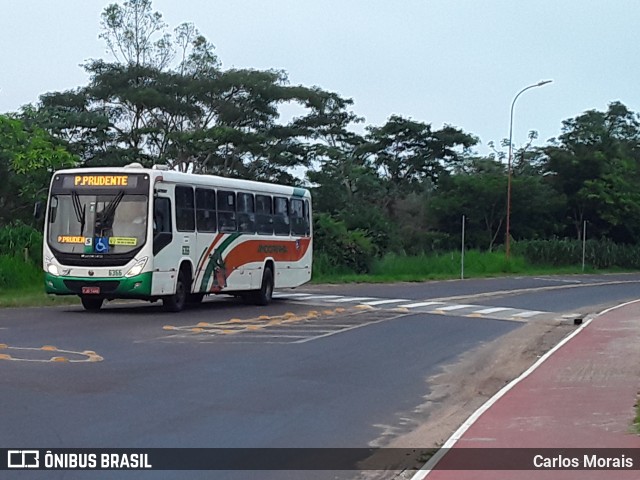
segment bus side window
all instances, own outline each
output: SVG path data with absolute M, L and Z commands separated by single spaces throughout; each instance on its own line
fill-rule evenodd
M 216 212 L 216 204 L 215 191 L 211 189 L 200 188 L 196 188 L 196 222 L 198 231 L 203 232 L 215 232 L 217 227 Z
M 304 208 L 304 204 L 302 199 L 291 199 L 290 204 L 291 210 L 290 214 L 290 218 L 291 230 L 292 234 L 301 236 L 305 235 L 306 227 L 305 228 Z
M 274 231 L 272 213 L 273 210 L 272 205 L 272 197 L 265 195 L 255 195 L 256 211 L 257 234 L 272 235 Z
M 172 241 L 171 207 L 170 199 L 165 197 L 155 197 L 154 200 L 153 223 L 153 253 L 156 254 Z
M 255 222 L 255 217 L 254 198 L 252 194 L 244 193 L 237 193 L 238 227 L 238 231 L 246 233 L 256 233 Z
M 237 230 L 236 219 L 236 214 L 235 193 L 230 191 L 223 191 L 219 190 L 217 193 L 218 221 L 218 228 L 220 232 L 234 232 Z
M 310 204 L 308 199 L 305 199 L 304 204 L 304 208 L 305 228 L 305 236 L 308 236 L 307 237 L 311 235 L 311 231 L 310 210 Z
M 176 227 L 178 231 L 186 231 L 191 232 L 195 231 L 195 209 L 193 188 L 185 186 L 176 186 L 175 190 L 176 206 Z
M 288 199 L 283 197 L 274 197 L 274 213 L 273 217 L 274 221 L 274 230 L 276 235 L 290 235 L 289 213 Z

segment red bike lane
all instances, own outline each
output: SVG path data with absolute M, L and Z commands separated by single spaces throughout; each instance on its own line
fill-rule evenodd
M 623 480 L 640 479 L 640 437 L 633 427 L 640 384 L 640 302 L 636 301 L 606 311 L 587 323 L 563 344 L 546 356 L 518 381 L 505 389 L 494 402 L 490 401 L 483 413 L 474 415 L 445 445 L 444 454 L 436 464 L 430 463 L 414 476 L 414 480 L 535 480 L 539 479 L 578 480 L 602 479 Z M 593 465 L 608 465 L 608 469 L 598 469 Z

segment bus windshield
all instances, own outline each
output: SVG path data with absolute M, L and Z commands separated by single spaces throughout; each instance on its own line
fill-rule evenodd
M 127 253 L 140 248 L 145 243 L 147 234 L 148 196 L 141 194 L 128 194 L 123 190 L 97 194 L 73 190 L 68 193 L 53 194 L 50 200 L 48 238 L 49 245 L 56 250 L 64 253 L 109 255 Z

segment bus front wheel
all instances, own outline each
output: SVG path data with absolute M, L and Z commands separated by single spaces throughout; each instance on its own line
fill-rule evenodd
M 85 310 L 90 311 L 96 311 L 100 310 L 103 304 L 104 300 L 103 298 L 83 297 L 85 296 L 81 297 L 81 302 Z
M 163 298 L 163 306 L 164 310 L 172 312 L 178 312 L 184 309 L 188 295 L 188 287 L 185 275 L 182 270 L 181 270 L 178 276 L 175 294 Z

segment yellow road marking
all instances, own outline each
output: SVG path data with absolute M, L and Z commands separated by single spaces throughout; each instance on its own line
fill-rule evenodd
M 302 323 L 308 320 L 315 319 L 324 316 L 332 316 L 338 313 L 346 312 L 349 309 L 343 308 L 337 308 L 333 310 L 324 310 L 320 312 L 316 310 L 311 310 L 306 313 L 298 314 L 291 312 L 273 316 L 263 315 L 246 319 L 234 318 L 218 323 L 213 323 L 201 322 L 195 325 L 189 325 L 177 327 L 173 326 L 164 326 L 163 329 L 167 330 L 198 334 L 221 335 L 233 335 L 245 332 L 252 332 L 261 331 L 273 327 Z M 372 310 L 376 308 L 366 305 L 357 305 L 349 308 L 356 313 L 364 313 L 364 310 Z
M 354 306 L 353 308 L 364 310 L 369 310 L 374 309 L 374 307 L 370 305 L 359 304 L 359 305 Z
M 95 352 L 90 350 L 81 351 L 61 350 L 56 347 L 48 345 L 41 347 L 12 347 L 4 344 L 3 349 L 18 352 L 13 355 L 4 353 L 0 355 L 0 360 L 47 363 L 51 362 L 70 363 L 75 363 L 98 362 L 104 359 Z M 43 358 L 38 358 L 38 354 L 33 358 L 29 358 L 29 353 L 34 352 L 41 352 L 43 351 L 53 351 L 65 354 L 65 356 L 55 356 L 47 359 Z M 74 356 L 79 357 L 85 358 L 74 358 Z

